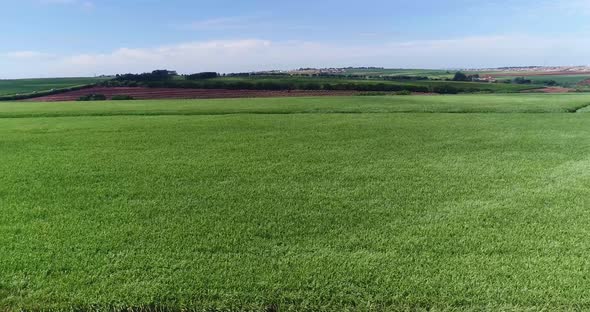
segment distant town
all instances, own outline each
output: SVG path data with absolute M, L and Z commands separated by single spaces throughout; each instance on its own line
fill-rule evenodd
M 521 66 L 509 67 L 487 68 L 445 68 L 439 70 L 447 70 L 450 72 L 462 71 L 471 72 L 499 72 L 505 72 L 541 75 L 565 75 L 570 74 L 574 75 L 579 74 L 586 74 L 590 73 L 590 66 L 580 65 L 582 66 Z M 383 67 L 344 67 L 340 68 L 302 68 L 290 70 L 273 70 L 256 72 L 259 74 L 284 74 L 307 75 L 344 74 L 352 70 L 373 70 L 377 71 L 387 69 Z
M 510 67 L 488 68 L 479 68 L 463 69 L 466 71 L 489 72 L 521 72 L 526 73 L 533 72 L 531 73 L 566 74 L 566 73 L 577 74 L 590 73 L 590 66 L 522 66 L 518 67 Z

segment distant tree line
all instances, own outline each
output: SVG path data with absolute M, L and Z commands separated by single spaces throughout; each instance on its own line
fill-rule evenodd
M 178 76 L 177 71 L 163 70 L 155 70 L 150 73 L 132 74 L 131 73 L 120 75 L 118 73 L 114 79 L 116 81 L 130 81 L 141 82 L 158 81 L 162 81 L 171 80 L 174 76 Z
M 176 71 L 167 70 L 155 70 L 149 73 L 133 74 L 130 73 L 121 75 L 116 75 L 114 81 L 125 82 L 145 82 L 164 81 L 168 81 L 179 75 Z M 210 79 L 222 76 L 216 72 L 201 72 L 187 75 L 183 75 L 184 79 L 189 80 L 195 80 Z
M 556 86 L 560 84 L 557 81 L 553 80 L 545 80 L 543 81 L 542 82 L 542 83 L 548 86 Z
M 517 77 L 512 81 L 516 84 L 531 84 L 533 80 L 527 79 L 524 77 Z
M 464 82 L 477 80 L 480 78 L 479 74 L 469 75 L 459 71 L 460 72 L 456 72 L 452 80 L 455 81 L 462 81 Z
M 202 73 L 198 73 L 186 75 L 184 76 L 186 80 L 196 80 L 211 79 L 216 78 L 220 76 L 217 72 L 200 72 Z

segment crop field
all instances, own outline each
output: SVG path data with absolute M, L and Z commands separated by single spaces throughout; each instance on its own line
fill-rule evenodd
M 588 251 L 590 247 L 590 114 L 584 113 L 590 104 L 590 94 L 514 94 L 490 95 L 347 97 L 44 103 L 0 102 L 0 311 L 43 310 L 72 311 L 100 310 L 171 311 L 352 311 L 441 310 L 471 311 L 492 310 L 574 310 L 590 308 Z
M 242 82 L 261 83 L 291 84 L 297 89 L 308 89 L 309 84 L 318 84 L 322 85 L 329 84 L 335 86 L 339 85 L 374 86 L 379 84 L 389 86 L 423 88 L 427 91 L 435 87 L 447 86 L 451 86 L 455 88 L 460 92 L 497 92 L 501 93 L 512 92 L 517 92 L 541 87 L 541 85 L 524 85 L 493 83 L 465 82 L 449 81 L 421 81 L 401 80 L 397 81 L 373 79 L 367 80 L 340 78 L 308 77 L 266 77 L 255 76 L 251 77 L 225 77 L 209 80 L 209 82 L 232 83 Z M 192 82 L 187 82 L 198 85 L 203 82 L 196 81 Z
M 439 79 L 444 78 L 453 78 L 456 71 L 430 69 L 370 69 L 372 68 L 366 69 L 353 68 L 351 69 L 346 69 L 344 74 L 353 75 L 382 76 L 420 76 Z
M 53 89 L 57 89 L 92 84 L 104 80 L 100 78 L 50 78 L 46 79 L 27 79 L 5 80 L 0 80 L 0 96 L 20 94 L 25 94 L 34 92 L 47 91 Z
M 500 76 L 496 77 L 500 80 L 509 79 L 514 79 L 518 77 L 523 77 L 530 80 L 534 83 L 540 84 L 544 81 L 552 80 L 558 83 L 559 85 L 567 87 L 575 87 L 579 83 L 584 81 L 590 79 L 590 75 L 586 74 L 580 75 L 538 75 L 526 76 L 528 75 L 514 76 L 508 75 L 504 76 Z

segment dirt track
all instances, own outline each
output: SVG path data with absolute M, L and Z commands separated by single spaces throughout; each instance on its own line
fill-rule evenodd
M 24 100 L 24 101 L 43 102 L 70 101 L 74 101 L 83 96 L 91 94 L 103 94 L 109 99 L 116 95 L 128 95 L 140 100 L 147 99 L 204 99 L 227 98 L 246 98 L 269 97 L 286 97 L 309 96 L 348 96 L 358 94 L 358 91 L 307 91 L 303 90 L 283 91 L 247 90 L 204 89 L 155 88 L 117 87 L 112 88 L 106 87 L 96 87 L 92 88 L 74 91 L 53 95 Z

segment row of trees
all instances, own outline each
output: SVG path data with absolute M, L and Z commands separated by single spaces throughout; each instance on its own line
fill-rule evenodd
M 524 77 L 517 77 L 512 81 L 516 84 L 531 84 L 533 80 L 527 79 Z
M 114 80 L 119 81 L 132 81 L 141 82 L 160 81 L 164 81 L 171 80 L 173 77 L 178 75 L 176 71 L 164 70 L 155 70 L 150 73 L 134 74 L 129 73 L 121 75 L 117 74 Z
M 473 81 L 478 79 L 481 77 L 477 74 L 473 75 L 467 75 L 464 73 L 460 72 L 456 72 L 452 80 L 455 81 Z
M 199 80 L 216 78 L 220 76 L 218 73 L 214 72 L 200 72 L 202 73 L 198 73 L 187 75 L 184 76 L 186 80 Z
M 121 75 L 116 75 L 115 80 L 118 81 L 151 82 L 160 81 L 167 81 L 172 80 L 175 76 L 179 76 L 177 72 L 169 70 L 163 69 L 165 70 L 155 70 L 149 73 L 133 74 L 130 73 Z M 199 80 L 216 78 L 220 76 L 220 74 L 213 72 L 202 72 L 183 76 L 188 80 Z

